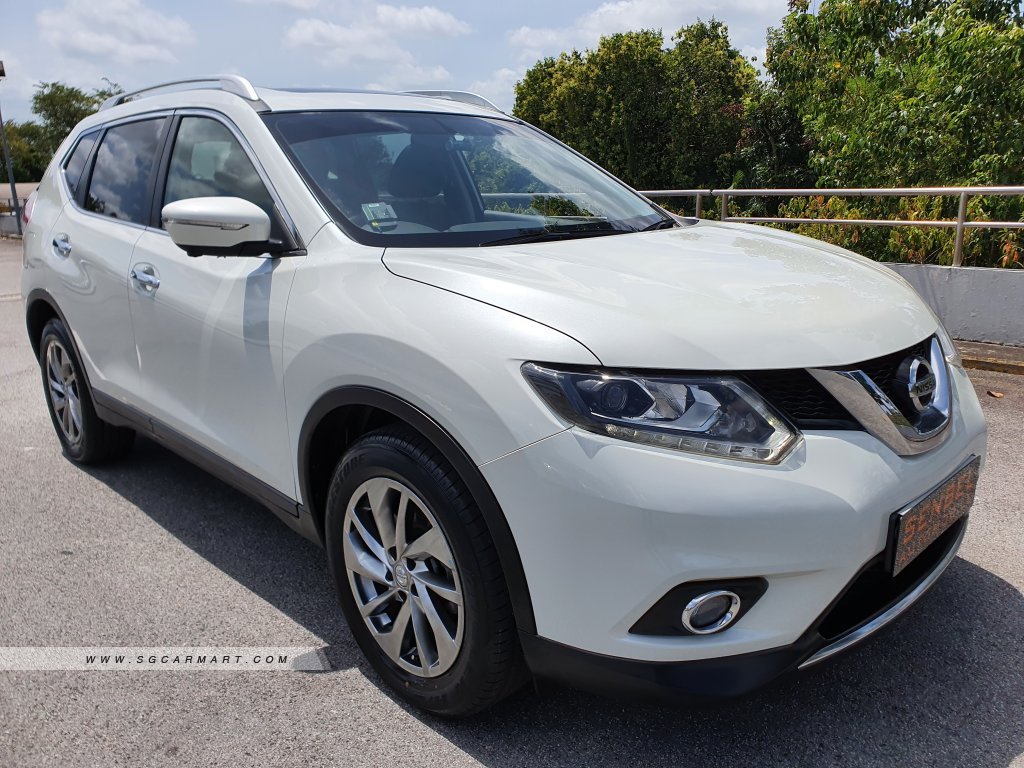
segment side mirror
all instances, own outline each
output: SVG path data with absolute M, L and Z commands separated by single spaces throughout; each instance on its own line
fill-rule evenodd
M 161 215 L 164 226 L 174 243 L 193 257 L 203 255 L 226 256 L 243 256 L 281 253 L 285 248 L 280 241 L 270 240 L 271 221 L 267 213 L 251 202 L 235 197 L 198 197 L 181 200 L 164 205 Z

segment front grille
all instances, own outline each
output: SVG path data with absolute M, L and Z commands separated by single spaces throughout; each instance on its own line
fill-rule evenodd
M 903 361 L 912 356 L 919 356 L 927 360 L 929 359 L 931 339 L 928 338 L 909 348 L 856 365 L 849 368 L 859 368 L 866 373 L 891 401 L 903 410 L 901 405 L 906 399 L 906 390 L 901 394 L 897 392 L 897 386 L 896 378 L 899 367 Z M 903 413 L 909 418 L 913 419 L 917 414 Z
M 779 410 L 796 426 L 803 429 L 862 429 L 859 425 L 840 403 L 817 382 L 805 369 L 758 371 L 743 374 L 749 383 L 763 395 L 769 403 Z
M 797 427 L 804 429 L 836 429 L 863 430 L 863 428 L 840 403 L 805 370 L 801 369 L 744 372 L 743 377 Z M 927 338 L 910 347 L 866 361 L 832 368 L 834 370 L 860 370 L 865 372 L 890 399 L 897 403 L 902 402 L 896 391 L 896 378 L 900 364 L 910 356 L 917 355 L 928 359 L 931 339 Z

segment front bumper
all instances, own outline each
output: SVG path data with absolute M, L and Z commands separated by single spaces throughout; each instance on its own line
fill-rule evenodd
M 517 543 L 529 586 L 538 636 L 522 638 L 533 670 L 545 676 L 583 678 L 570 670 L 593 663 L 618 669 L 617 677 L 638 680 L 692 678 L 705 668 L 721 690 L 724 671 L 749 665 L 754 672 L 739 675 L 744 681 L 772 676 L 804 662 L 836 639 L 815 634 L 829 609 L 885 549 L 890 514 L 928 493 L 974 455 L 985 456 L 985 424 L 966 373 L 953 369 L 954 405 L 948 441 L 926 454 L 900 458 L 870 435 L 856 431 L 807 433 L 799 447 L 779 466 L 760 466 L 643 447 L 575 430 L 563 432 L 480 467 L 504 512 Z M 767 579 L 768 591 L 736 624 L 720 634 L 700 636 L 651 636 L 629 632 L 639 618 L 670 589 L 686 582 L 752 578 Z
M 966 532 L 967 518 L 962 518 L 918 557 L 876 610 L 866 615 L 851 593 L 875 570 L 882 570 L 881 555 L 870 562 L 799 639 L 788 646 L 733 656 L 681 662 L 648 662 L 590 653 L 522 632 L 520 638 L 527 664 L 536 676 L 602 694 L 649 699 L 722 698 L 743 695 L 763 686 L 784 673 L 810 667 L 848 649 L 885 628 L 905 613 L 935 582 L 953 560 Z

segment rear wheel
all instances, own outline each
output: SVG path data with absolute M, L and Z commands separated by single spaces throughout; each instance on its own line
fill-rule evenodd
M 458 474 L 428 441 L 407 428 L 389 428 L 362 438 L 342 458 L 332 479 L 325 518 L 328 558 L 344 613 L 356 639 L 372 666 L 399 695 L 414 705 L 439 715 L 462 716 L 483 710 L 516 689 L 525 678 L 508 591 L 489 532 L 476 505 Z
M 76 462 L 86 464 L 99 463 L 121 457 L 129 451 L 134 439 L 134 430 L 106 423 L 96 414 L 93 399 L 69 333 L 61 320 L 54 318 L 46 324 L 41 334 L 39 359 L 47 405 L 53 425 L 66 456 Z

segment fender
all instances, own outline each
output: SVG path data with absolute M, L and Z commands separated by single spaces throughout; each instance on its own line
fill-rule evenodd
M 427 414 L 406 401 L 385 391 L 363 386 L 347 386 L 328 391 L 320 397 L 307 414 L 300 431 L 298 449 L 299 485 L 303 505 L 312 505 L 312 496 L 309 455 L 312 438 L 317 426 L 326 415 L 337 408 L 347 406 L 369 406 L 388 413 L 410 425 L 430 441 L 456 470 L 466 484 L 484 518 L 494 542 L 507 584 L 518 629 L 529 634 L 536 634 L 536 626 L 527 582 L 520 555 L 511 530 L 497 500 L 485 479 L 468 455 L 449 433 Z M 311 510 L 321 532 L 323 527 L 323 510 Z

